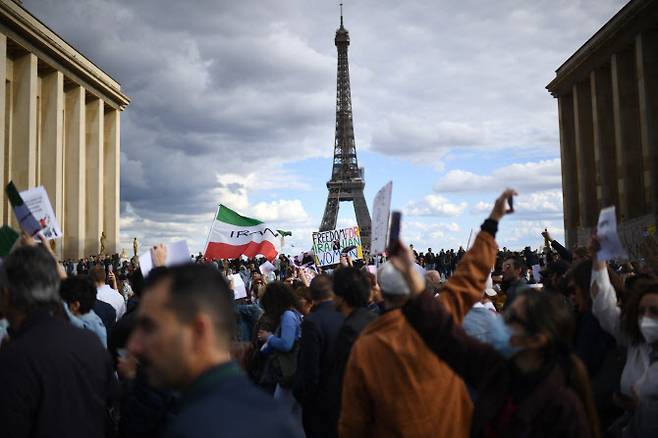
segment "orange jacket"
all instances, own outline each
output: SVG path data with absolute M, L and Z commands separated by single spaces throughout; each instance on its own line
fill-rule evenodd
M 350 355 L 343 383 L 342 406 L 339 427 L 339 437 L 468 437 L 470 432 L 472 405 L 463 381 L 441 360 L 430 351 L 418 334 L 405 319 L 400 310 L 396 309 L 386 313 L 366 327 L 357 340 Z M 461 323 L 466 313 L 476 301 L 480 300 L 485 286 L 485 280 L 495 262 L 497 247 L 494 238 L 486 232 L 480 232 L 471 248 L 462 259 L 453 275 L 442 291 L 440 298 L 443 305 L 456 321 Z

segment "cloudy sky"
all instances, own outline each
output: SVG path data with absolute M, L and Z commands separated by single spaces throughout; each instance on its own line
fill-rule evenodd
M 121 235 L 124 248 L 135 235 L 143 244 L 187 238 L 193 251 L 203 248 L 216 205 L 220 202 L 243 213 L 294 231 L 286 250 L 292 253 L 310 246 L 310 233 L 318 228 L 326 199 L 326 181 L 330 177 L 335 117 L 336 49 L 332 38 L 339 23 L 338 2 L 313 0 L 112 0 L 24 0 L 24 6 L 119 82 L 133 101 L 122 117 L 121 190 Z M 543 87 L 554 77 L 554 70 L 625 4 L 625 0 L 461 0 L 344 0 L 345 24 L 351 36 L 350 61 L 354 122 L 359 164 L 366 169 L 366 197 L 370 204 L 377 190 L 391 179 L 394 185 L 393 207 L 404 211 L 403 236 L 420 249 L 465 246 L 472 228 L 477 229 L 498 193 L 508 186 L 518 188 L 517 213 L 501 226 L 500 244 L 515 248 L 541 245 L 540 231 L 548 227 L 558 239 L 563 237 L 557 103 Z M 351 203 L 342 204 L 339 225 L 355 224 Z

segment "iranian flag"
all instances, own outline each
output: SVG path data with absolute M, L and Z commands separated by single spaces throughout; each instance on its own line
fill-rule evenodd
M 236 259 L 243 255 L 250 258 L 261 255 L 272 261 L 278 254 L 281 242 L 282 231 L 271 228 L 265 223 L 259 220 L 243 216 L 223 205 L 220 205 L 210 231 L 205 253 L 205 257 L 209 259 Z

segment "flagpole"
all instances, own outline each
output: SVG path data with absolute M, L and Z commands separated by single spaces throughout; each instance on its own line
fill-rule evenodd
M 211 234 L 219 212 L 220 207 L 221 209 L 221 204 L 218 204 L 217 209 L 213 218 L 213 220 L 210 227 L 205 246 L 204 251 L 204 258 L 206 253 L 209 242 L 209 239 Z
M 471 228 L 469 235 L 468 241 L 467 243 L 467 247 L 466 249 L 467 251 L 470 247 L 471 238 L 472 238 L 473 229 Z

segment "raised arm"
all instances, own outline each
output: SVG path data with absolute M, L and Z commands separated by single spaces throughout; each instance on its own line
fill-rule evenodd
M 552 239 L 550 235 L 547 230 L 546 230 L 541 233 L 543 237 L 549 241 L 551 246 L 559 255 L 561 259 L 571 263 L 572 260 L 572 256 L 570 251 L 568 250 L 556 240 Z
M 457 325 L 449 313 L 443 308 L 442 303 L 433 298 L 429 292 L 425 291 L 408 302 L 402 310 L 408 321 L 419 334 L 433 353 L 447 364 L 469 384 L 477 388 L 480 384 L 484 374 L 482 370 L 495 366 L 505 360 L 490 345 L 482 343 L 467 335 L 461 326 Z
M 601 266 L 594 264 L 591 276 L 590 290 L 592 298 L 592 312 L 599 322 L 602 328 L 616 339 L 620 345 L 627 345 L 627 340 L 620 329 L 621 321 L 621 310 L 617 304 L 617 298 L 616 293 L 610 281 L 607 264 L 603 261 Z
M 456 270 L 444 287 L 439 298 L 445 309 L 454 319 L 458 324 L 462 323 L 465 316 L 475 302 L 479 301 L 485 288 L 486 280 L 495 264 L 497 248 L 495 237 L 499 222 L 504 215 L 511 212 L 507 207 L 509 200 L 517 194 L 513 189 L 508 189 L 497 198 L 489 218 L 483 223 L 472 247 L 468 250 L 459 263 Z
M 466 253 L 457 266 L 456 270 L 442 289 L 439 299 L 447 312 L 453 317 L 458 324 L 462 323 L 467 312 L 471 309 L 472 305 L 481 299 L 485 287 L 486 279 L 495 263 L 497 245 L 494 239 L 495 229 L 498 225 L 492 221 L 488 220 L 482 226 L 482 230 L 478 234 L 473 245 Z
M 597 319 L 604 330 L 614 337 L 620 345 L 627 345 L 627 338 L 622 334 L 621 327 L 621 310 L 617 304 L 617 298 L 615 290 L 610 281 L 607 262 L 597 258 L 599 246 L 596 236 L 594 236 L 590 245 L 593 265 L 590 283 L 590 292 L 592 300 L 592 312 Z

